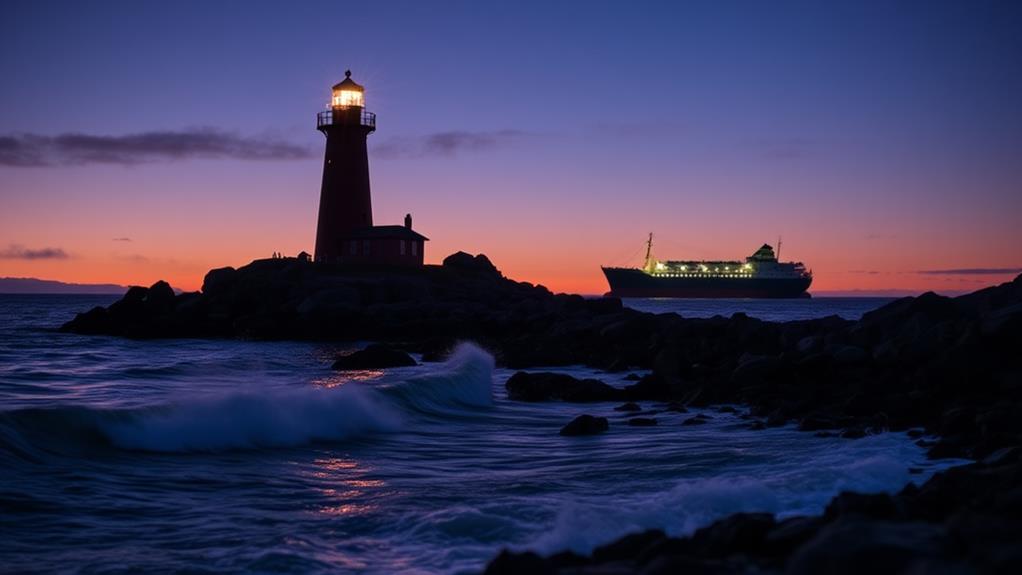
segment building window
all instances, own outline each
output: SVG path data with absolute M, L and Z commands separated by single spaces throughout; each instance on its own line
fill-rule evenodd
M 371 251 L 371 244 L 370 240 L 363 240 L 362 248 L 363 250 L 362 256 L 366 256 L 370 255 Z
M 401 241 L 400 239 L 400 255 L 404 256 L 405 254 L 406 256 L 406 240 L 402 239 Z
M 417 256 L 418 254 L 418 242 L 416 241 L 412 241 L 411 244 L 411 252 L 413 256 Z
M 357 255 L 357 243 L 354 239 L 349 242 L 349 255 L 353 255 L 351 256 Z

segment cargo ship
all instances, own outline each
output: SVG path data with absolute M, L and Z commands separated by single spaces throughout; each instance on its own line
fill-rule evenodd
M 645 264 L 640 268 L 601 267 L 611 288 L 608 295 L 620 297 L 665 298 L 809 298 L 807 291 L 812 281 L 812 272 L 801 262 L 779 262 L 780 241 L 776 255 L 772 246 L 766 243 L 743 261 L 660 261 L 653 257 L 652 243 L 654 235 L 650 234 L 646 246 Z

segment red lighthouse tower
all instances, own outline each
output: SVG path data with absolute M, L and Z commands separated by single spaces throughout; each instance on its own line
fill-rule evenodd
M 345 72 L 345 79 L 332 87 L 331 108 L 317 115 L 317 127 L 326 137 L 326 144 L 314 260 L 318 262 L 422 265 L 425 237 L 411 230 L 411 217 L 406 215 L 405 226 L 373 226 L 367 146 L 367 136 L 375 131 L 375 114 L 365 111 L 364 102 L 364 88 L 352 80 L 350 70 Z

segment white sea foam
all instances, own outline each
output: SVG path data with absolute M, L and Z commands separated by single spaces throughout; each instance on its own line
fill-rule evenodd
M 100 428 L 116 447 L 165 452 L 191 451 L 217 451 L 226 449 L 294 446 L 317 441 L 334 441 L 376 433 L 400 431 L 406 424 L 408 407 L 417 411 L 435 412 L 466 407 L 484 407 L 492 404 L 493 357 L 471 344 L 461 344 L 437 373 L 414 377 L 382 390 L 355 383 L 332 388 L 309 387 L 235 392 L 209 397 L 196 398 L 98 419 Z
M 579 498 L 560 505 L 553 526 L 522 547 L 551 553 L 566 549 L 581 553 L 589 553 L 597 546 L 629 533 L 657 527 L 674 536 L 686 535 L 723 517 L 737 512 L 764 512 L 777 514 L 779 518 L 820 513 L 833 496 L 843 491 L 874 492 L 893 492 L 900 489 L 913 478 L 908 471 L 900 452 L 908 458 L 915 447 L 898 434 L 885 434 L 853 442 L 842 440 L 827 440 L 830 448 L 816 452 L 812 458 L 794 458 L 789 464 L 760 469 L 751 474 L 729 474 L 725 468 L 718 477 L 703 477 L 679 480 L 672 489 L 649 493 L 623 495 L 611 500 L 604 498 Z

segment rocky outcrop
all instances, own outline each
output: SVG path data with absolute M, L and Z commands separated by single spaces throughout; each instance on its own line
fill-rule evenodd
M 589 402 L 612 401 L 623 396 L 622 391 L 596 379 L 579 379 L 566 374 L 546 372 L 531 373 L 527 372 L 517 372 L 508 379 L 505 385 L 509 399 L 529 402 L 556 400 L 571 402 Z
M 593 435 L 601 433 L 609 429 L 609 423 L 607 418 L 594 416 L 588 414 L 584 414 L 577 417 L 567 424 L 560 430 L 559 434 L 563 436 L 570 436 Z
M 416 360 L 406 353 L 383 344 L 372 344 L 363 349 L 337 357 L 332 366 L 334 370 L 355 370 L 378 369 L 412 366 L 417 365 Z
M 505 278 L 485 256 L 458 253 L 446 258 L 444 265 L 402 270 L 338 267 L 285 259 L 259 260 L 239 269 L 223 268 L 208 272 L 201 293 L 174 294 L 164 282 L 130 289 L 119 302 L 81 314 L 61 328 L 67 331 L 142 337 L 236 337 L 380 341 L 436 359 L 460 340 L 473 339 L 494 352 L 500 364 L 512 368 L 582 364 L 609 370 L 643 367 L 652 371 L 621 390 L 595 381 L 536 374 L 516 376 L 508 391 L 513 399 L 581 401 L 661 401 L 689 407 L 728 403 L 750 405 L 758 423 L 769 427 L 795 421 L 806 431 L 835 433 L 852 438 L 888 429 L 923 428 L 942 437 L 933 455 L 979 457 L 1022 441 L 1022 364 L 1014 358 L 1022 333 L 1022 278 L 954 299 L 931 294 L 897 300 L 853 322 L 834 317 L 782 323 L 764 322 L 738 313 L 729 318 L 684 319 L 674 314 L 647 314 L 624 308 L 616 298 L 592 299 L 550 292 L 546 288 Z
M 290 259 L 257 260 L 241 268 L 218 268 L 207 273 L 201 291 L 169 297 L 159 283 L 149 288 L 134 287 L 118 303 L 79 314 L 62 327 L 63 331 L 143 338 L 180 337 L 222 337 L 268 339 L 361 341 L 387 342 L 433 359 L 463 340 L 472 340 L 494 351 L 500 364 L 512 367 L 552 366 L 585 363 L 619 370 L 631 365 L 648 367 L 648 348 L 661 324 L 675 321 L 675 317 L 659 318 L 624 308 L 618 298 L 586 299 L 575 295 L 553 294 L 547 288 L 505 278 L 485 256 L 458 253 L 445 259 L 444 264 L 405 269 L 333 266 Z M 159 305 L 143 303 L 149 292 L 158 293 Z

